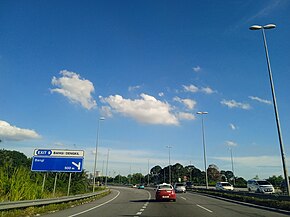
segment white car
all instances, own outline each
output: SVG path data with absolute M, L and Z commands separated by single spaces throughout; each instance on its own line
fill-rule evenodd
M 252 191 L 258 193 L 263 193 L 268 194 L 275 193 L 275 190 L 272 184 L 265 180 L 248 180 L 247 185 L 247 189 L 248 187 L 249 192 Z
M 182 183 L 175 183 L 174 188 L 176 193 L 180 193 L 178 192 L 185 193 L 186 191 L 186 186 Z
M 216 185 L 216 189 L 219 190 L 231 190 L 232 191 L 234 189 L 232 185 L 230 183 L 226 182 L 217 182 Z

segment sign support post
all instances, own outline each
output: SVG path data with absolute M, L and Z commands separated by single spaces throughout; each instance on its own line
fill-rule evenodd
M 59 173 L 56 173 L 54 184 L 53 194 L 53 198 L 55 196 L 56 186 L 57 178 L 57 174 Z
M 42 186 L 42 194 L 44 191 L 44 189 L 46 177 L 46 173 L 44 173 L 43 181 Z
M 68 187 L 67 196 L 69 196 L 70 191 L 71 177 L 72 173 L 70 173 L 69 176 L 69 180 Z

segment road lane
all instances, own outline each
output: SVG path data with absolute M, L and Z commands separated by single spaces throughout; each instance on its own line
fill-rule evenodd
M 289 215 L 279 213 L 258 208 L 251 207 L 231 202 L 209 197 L 202 195 L 194 193 L 187 193 L 183 194 L 177 194 L 177 202 L 156 202 L 153 200 L 151 200 L 147 210 L 145 210 L 142 216 L 147 217 L 180 217 L 178 216 L 187 217 L 201 216 L 204 217 L 214 217 L 212 216 L 221 217 L 274 217 L 285 217 Z M 155 191 L 151 191 L 153 199 L 154 192 Z
M 137 189 L 122 187 L 111 187 L 112 193 L 105 197 L 90 203 L 68 209 L 44 216 L 49 217 L 118 217 L 122 217 L 126 216 L 137 217 L 190 217 L 198 216 L 207 217 L 273 217 L 285 217 L 289 215 L 243 205 L 233 202 L 226 201 L 191 192 L 177 194 L 177 202 L 159 202 L 155 201 L 155 192 L 151 189 Z
M 111 189 L 112 193 L 98 200 L 85 204 L 68 209 L 49 214 L 43 216 L 48 217 L 103 217 L 126 216 L 140 216 L 144 210 L 146 210 L 148 204 L 148 200 L 150 200 L 150 195 L 148 191 L 140 189 L 135 189 L 123 187 L 115 187 Z M 139 215 L 135 214 L 139 213 Z
M 197 204 L 206 208 L 207 209 L 212 210 L 214 214 L 214 216 L 235 217 L 253 216 L 258 217 L 258 216 L 271 217 L 276 216 L 274 217 L 290 216 L 288 215 L 287 215 L 271 211 L 259 208 L 252 207 L 244 205 L 239 204 L 234 202 L 225 201 L 221 199 L 218 199 L 195 193 L 187 193 L 186 196 L 187 201 L 189 201 L 194 204 Z

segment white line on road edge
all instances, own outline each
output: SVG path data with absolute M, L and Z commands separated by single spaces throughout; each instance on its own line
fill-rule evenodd
M 214 212 L 204 207 L 197 204 L 196 203 L 197 206 L 211 213 Z
M 118 192 L 116 196 L 110 200 L 107 201 L 103 203 L 98 205 L 98 206 L 93 207 L 89 209 L 75 214 L 69 216 L 67 217 L 72 217 L 80 215 L 90 211 L 97 208 L 102 206 L 112 201 L 118 197 L 120 193 L 120 191 L 115 190 Z
M 136 213 L 136 216 L 133 217 L 140 217 L 138 216 L 142 214 L 142 213 L 146 208 L 149 203 L 148 201 L 151 199 L 151 195 L 149 191 L 147 191 L 148 195 L 149 195 L 147 200 L 148 200 L 139 211 L 139 212 Z

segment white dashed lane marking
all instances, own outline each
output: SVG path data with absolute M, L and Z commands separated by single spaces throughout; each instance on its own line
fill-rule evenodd
M 147 207 L 149 203 L 150 202 L 146 202 L 139 211 L 139 212 L 136 213 L 136 216 L 133 217 L 139 217 L 142 213 Z M 147 192 L 149 196 L 147 200 L 149 201 L 151 199 L 151 195 L 147 190 Z
M 211 213 L 214 212 L 200 205 L 196 204 L 197 206 Z

